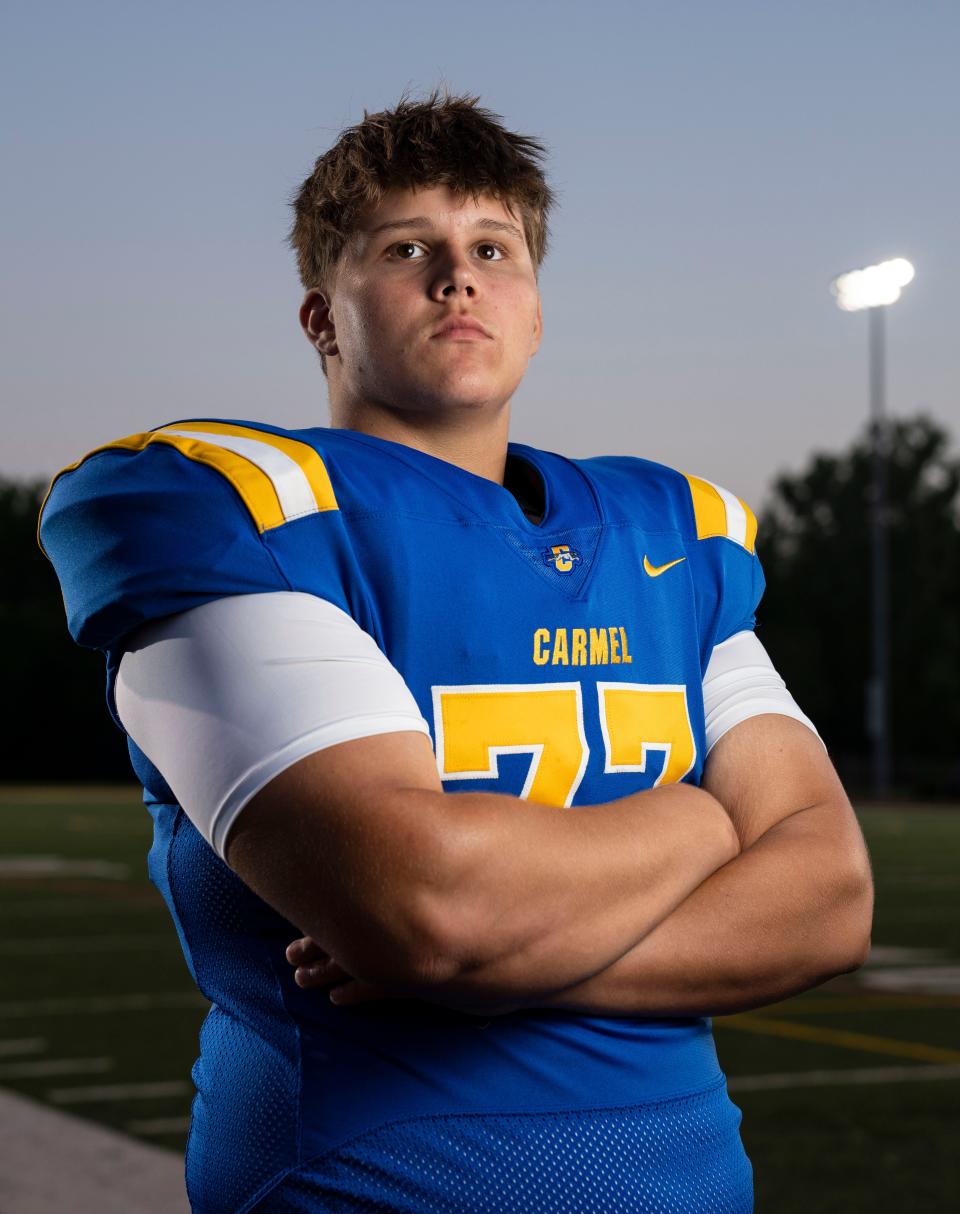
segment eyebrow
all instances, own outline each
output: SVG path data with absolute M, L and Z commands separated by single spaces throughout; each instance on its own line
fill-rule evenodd
M 419 216 L 398 220 L 388 221 L 373 228 L 363 229 L 365 235 L 371 236 L 387 230 L 406 229 L 417 227 L 432 229 L 437 227 L 429 217 Z M 524 233 L 514 225 L 491 219 L 479 219 L 472 224 L 473 229 L 478 230 L 505 233 L 524 241 Z

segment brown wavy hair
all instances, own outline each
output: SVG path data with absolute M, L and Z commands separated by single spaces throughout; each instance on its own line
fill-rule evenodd
M 303 288 L 326 290 L 334 285 L 337 262 L 361 214 L 378 203 L 390 188 L 422 189 L 446 184 L 460 201 L 485 195 L 494 197 L 520 219 L 536 275 L 548 250 L 548 213 L 556 198 L 547 184 L 542 166 L 548 151 L 537 139 L 505 130 L 500 116 L 479 106 L 479 97 L 450 95 L 435 89 L 424 101 L 413 101 L 404 94 L 395 108 L 371 114 L 365 110 L 363 121 L 342 131 L 336 143 L 316 160 L 313 170 L 292 201 L 295 218 L 288 239 L 295 252 Z

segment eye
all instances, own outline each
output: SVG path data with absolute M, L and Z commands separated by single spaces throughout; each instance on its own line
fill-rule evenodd
M 489 242 L 486 242 L 477 246 L 478 251 L 481 255 L 481 260 L 493 261 L 503 259 L 503 251 L 500 246 Z M 495 256 L 488 256 L 487 251 L 497 255 Z
M 410 261 L 418 259 L 410 255 L 406 255 L 403 250 L 418 250 L 425 252 L 420 244 L 412 241 L 404 241 L 393 246 L 393 252 L 397 255 L 400 260 L 406 260 Z
M 417 241 L 402 241 L 390 247 L 390 254 L 399 260 L 406 261 L 421 260 L 416 255 L 417 250 L 425 256 L 428 251 Z M 479 259 L 490 262 L 504 260 L 504 251 L 498 244 L 491 242 L 484 242 L 476 246 Z

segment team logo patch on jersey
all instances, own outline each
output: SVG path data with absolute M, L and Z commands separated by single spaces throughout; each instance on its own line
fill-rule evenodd
M 568 573 L 572 571 L 575 565 L 582 561 L 581 553 L 577 550 L 566 545 L 555 545 L 542 550 L 543 561 L 545 565 L 553 566 L 558 573 Z

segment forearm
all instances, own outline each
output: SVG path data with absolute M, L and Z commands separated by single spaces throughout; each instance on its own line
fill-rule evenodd
M 470 1012 L 490 1015 L 523 1007 L 554 1008 L 607 1016 L 694 1016 L 733 1012 L 777 1001 L 862 964 L 868 952 L 872 911 L 872 885 L 868 855 L 856 818 L 819 740 L 801 724 L 769 714 L 737 726 L 716 745 L 706 772 L 714 795 L 736 824 L 744 851 L 706 876 L 675 907 L 607 963 L 590 948 L 595 923 L 588 900 L 578 918 L 557 914 L 556 927 L 531 977 L 528 955 L 497 953 L 472 968 L 452 967 L 446 980 L 403 993 Z M 589 973 L 563 984 L 567 943 L 579 948 L 585 930 Z M 509 888 L 523 890 L 523 872 Z M 567 882 L 568 893 L 577 896 L 576 882 Z M 365 993 L 364 997 L 384 997 L 382 990 Z M 622 854 L 610 861 L 622 865 Z
M 522 1006 L 552 1007 L 585 1013 L 618 1016 L 682 1016 L 732 1013 L 778 1001 L 862 965 L 868 950 L 873 890 L 867 866 L 837 860 L 845 851 L 831 830 L 822 829 L 834 808 L 823 806 L 801 811 L 772 828 L 739 857 L 707 879 L 682 904 L 637 945 L 602 972 L 585 981 L 545 997 L 522 1002 Z
M 595 976 L 629 951 L 707 878 L 739 852 L 737 836 L 720 804 L 705 791 L 688 785 L 669 785 L 600 805 L 561 809 L 484 794 L 445 794 L 450 812 L 461 817 L 467 839 L 446 895 L 451 910 L 467 928 L 461 935 L 453 976 L 423 992 L 423 997 L 452 1006 L 475 1007 L 540 997 Z

